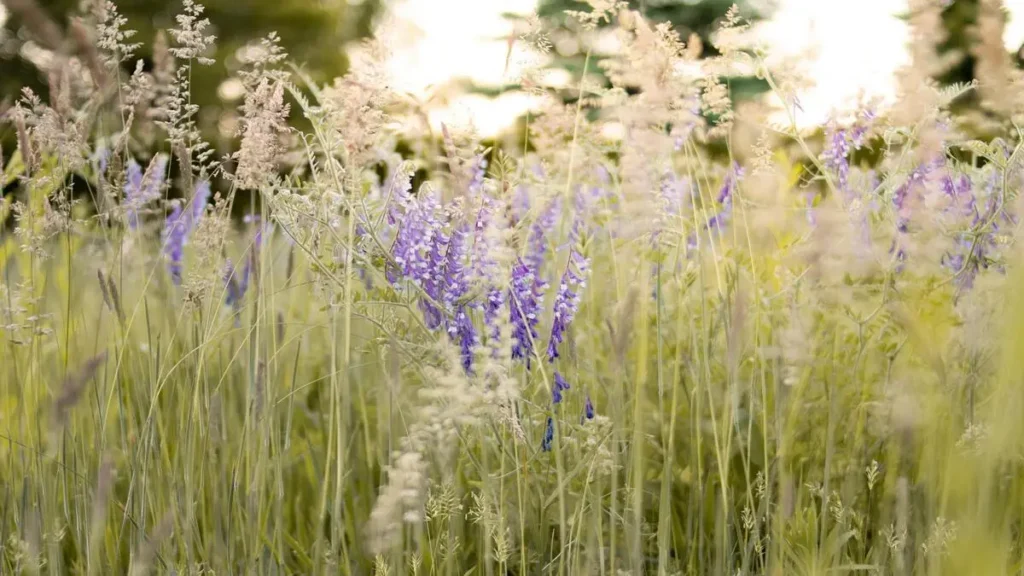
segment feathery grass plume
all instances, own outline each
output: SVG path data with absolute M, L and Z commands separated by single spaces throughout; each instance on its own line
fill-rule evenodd
M 368 165 L 377 146 L 386 135 L 384 128 L 391 118 L 386 110 L 395 97 L 391 88 L 385 63 L 388 55 L 387 47 L 379 39 L 362 42 L 360 50 L 352 55 L 351 68 L 347 74 L 322 90 L 321 95 L 326 124 L 333 128 L 338 143 L 343 147 L 346 166 L 361 167 Z
M 274 168 L 283 151 L 282 136 L 287 130 L 287 118 L 290 108 L 284 101 L 284 84 L 288 75 L 274 68 L 287 58 L 287 53 L 280 47 L 277 33 L 271 33 L 258 45 L 247 47 L 251 68 L 240 73 L 246 90 L 238 134 L 241 138 L 241 146 L 234 156 L 238 164 L 235 174 L 238 186 L 243 189 L 258 189 L 271 183 L 277 177 Z
M 221 284 L 223 278 L 220 264 L 231 226 L 228 212 L 229 202 L 218 194 L 214 196 L 210 211 L 205 209 L 205 199 L 202 200 L 203 206 L 193 210 L 194 251 L 192 263 L 181 285 L 187 302 L 196 305 L 208 301 Z M 194 202 L 199 198 L 193 198 Z
M 168 48 L 168 53 L 181 62 L 175 69 L 174 79 L 170 86 L 170 92 L 160 103 L 160 110 L 155 114 L 160 118 L 156 123 L 167 132 L 167 139 L 182 165 L 187 189 L 192 183 L 192 176 L 200 176 L 211 168 L 209 163 L 214 152 L 202 138 L 196 123 L 195 117 L 199 111 L 199 106 L 190 101 L 190 81 L 193 62 L 203 65 L 212 65 L 214 60 L 205 55 L 212 50 L 216 36 L 205 34 L 211 24 L 209 20 L 201 17 L 204 7 L 193 0 L 182 0 L 182 11 L 175 17 L 178 27 L 168 30 L 175 46 Z
M 1006 10 L 1002 0 L 979 0 L 977 8 L 978 12 L 976 22 L 971 30 L 972 42 L 970 48 L 971 54 L 974 58 L 974 75 L 978 81 L 978 90 L 981 100 L 981 106 L 1003 120 L 1009 119 L 1018 122 L 1024 112 L 1024 100 L 1020 96 L 1020 90 L 1024 83 L 1024 75 L 1014 64 L 1004 45 L 1003 41 L 1007 18 Z
M 95 22 L 95 27 L 97 34 L 96 45 L 103 53 L 103 63 L 109 70 L 114 71 L 120 65 L 133 59 L 136 51 L 142 47 L 141 43 L 128 42 L 136 36 L 137 31 L 125 27 L 128 23 L 127 18 L 120 14 L 115 3 L 110 0 L 93 0 L 91 8 L 91 15 Z
M 911 0 L 908 5 L 909 17 L 909 33 L 908 49 L 910 53 L 910 62 L 897 71 L 897 98 L 890 112 L 891 120 L 898 126 L 916 127 L 919 131 L 918 140 L 921 144 L 916 154 L 919 161 L 927 161 L 942 150 L 935 124 L 942 102 L 934 80 L 950 68 L 960 56 L 950 52 L 943 56 L 939 54 L 938 48 L 946 39 L 946 33 L 942 23 L 943 0 Z

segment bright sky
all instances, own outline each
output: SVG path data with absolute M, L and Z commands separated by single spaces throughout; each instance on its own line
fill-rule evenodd
M 906 0 L 778 0 L 779 10 L 761 29 L 773 51 L 779 54 L 799 53 L 811 44 L 817 48 L 817 58 L 807 65 L 817 85 L 799 97 L 803 110 L 797 121 L 806 125 L 822 121 L 833 109 L 851 106 L 859 94 L 892 98 L 894 71 L 906 61 L 906 26 L 896 15 L 906 7 Z M 398 87 L 424 97 L 430 87 L 457 77 L 470 77 L 483 84 L 501 85 L 511 25 L 500 16 L 505 12 L 528 13 L 534 5 L 534 0 L 400 0 L 392 11 L 403 23 L 399 41 L 394 47 L 393 73 Z M 481 134 L 494 134 L 531 105 L 530 99 L 521 95 L 506 95 L 492 102 L 477 96 L 460 96 L 434 113 L 434 122 L 466 123 L 471 121 Z M 1004 0 L 1011 15 L 1004 42 L 1013 51 L 1024 41 L 1024 0 Z

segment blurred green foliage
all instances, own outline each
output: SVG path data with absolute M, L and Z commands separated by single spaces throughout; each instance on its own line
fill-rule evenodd
M 718 55 L 711 41 L 712 36 L 730 7 L 736 5 L 742 18 L 750 23 L 770 16 L 763 3 L 756 3 L 745 0 L 628 0 L 629 8 L 640 12 L 653 23 L 669 22 L 684 42 L 693 34 L 699 35 L 704 47 L 704 57 Z M 577 0 L 538 0 L 538 15 L 557 30 L 567 36 L 576 35 L 570 30 L 577 25 L 565 11 L 590 11 L 588 4 Z M 752 78 L 731 78 L 729 82 L 734 99 L 745 99 L 765 92 L 768 88 L 765 82 Z M 586 49 L 580 50 L 573 54 L 559 53 L 556 43 L 553 66 L 565 69 L 578 78 L 583 66 Z M 594 62 L 606 56 L 596 51 L 590 56 Z M 599 73 L 599 66 L 590 66 L 587 73 Z
M 218 87 L 238 66 L 237 51 L 248 43 L 258 40 L 273 31 L 277 32 L 292 61 L 304 68 L 315 81 L 325 82 L 344 73 L 348 64 L 345 51 L 346 43 L 369 35 L 373 19 L 383 4 L 383 0 L 203 0 L 204 14 L 211 22 L 210 33 L 216 35 L 215 66 L 194 68 L 192 82 L 192 100 L 206 111 L 238 104 L 223 102 L 217 93 Z M 2 0 L 9 11 L 0 46 L 0 97 L 9 103 L 18 97 L 21 88 L 27 86 L 45 97 L 47 93 L 47 80 L 37 67 L 23 56 L 27 40 L 52 49 L 31 15 L 33 11 L 42 11 L 50 22 L 49 27 L 65 45 L 70 43 L 72 19 L 83 14 L 83 0 Z M 119 13 L 128 19 L 126 28 L 137 30 L 137 35 L 129 41 L 143 43 L 136 57 L 143 59 L 146 69 L 150 69 L 154 36 L 157 31 L 176 27 L 175 16 L 181 9 L 181 1 L 147 0 L 115 0 Z M 90 6 L 93 0 L 84 0 Z

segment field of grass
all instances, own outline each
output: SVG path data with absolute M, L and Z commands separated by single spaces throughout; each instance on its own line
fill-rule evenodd
M 790 77 L 765 65 L 760 52 L 730 47 L 743 21 L 731 17 L 722 32 L 721 56 L 696 62 L 695 48 L 633 14 L 607 12 L 623 42 L 623 53 L 603 63 L 614 87 L 581 86 L 575 103 L 552 102 L 530 118 L 523 140 L 486 149 L 465 129 L 410 136 L 401 98 L 390 91 L 370 48 L 348 76 L 328 86 L 314 86 L 268 38 L 244 71 L 239 151 L 219 160 L 204 142 L 187 84 L 208 43 L 200 10 L 187 1 L 163 69 L 131 74 L 132 53 L 111 5 L 94 12 L 100 71 L 69 57 L 47 104 L 29 94 L 7 114 L 19 146 L 3 158 L 4 199 L 0 210 L 0 574 L 749 575 L 1024 575 L 1024 304 L 1017 248 L 1022 139 L 1008 119 L 988 140 L 970 140 L 946 107 L 974 87 L 933 88 L 908 71 L 900 86 L 911 106 L 871 108 L 829 122 L 816 136 L 789 125 L 751 124 L 731 109 L 720 76 L 738 62 L 756 66 L 794 116 Z M 306 119 L 305 130 L 287 126 L 289 109 Z M 609 122 L 621 129 L 614 140 L 601 131 Z M 541 31 L 522 38 L 543 48 Z

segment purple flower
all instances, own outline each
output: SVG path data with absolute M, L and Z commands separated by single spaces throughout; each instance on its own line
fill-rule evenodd
M 193 196 L 191 209 L 187 212 L 183 209 L 181 204 L 175 204 L 171 213 L 167 218 L 162 236 L 165 256 L 168 260 L 168 270 L 175 285 L 180 285 L 181 281 L 183 255 L 185 246 L 191 233 L 202 218 L 210 193 L 210 186 L 207 181 L 203 180 L 198 182 Z
M 833 171 L 837 176 L 839 192 L 848 193 L 848 184 L 850 169 L 848 158 L 851 148 L 846 130 L 839 129 L 831 122 L 826 133 L 826 147 L 822 154 L 825 167 Z
M 541 445 L 542 451 L 547 452 L 551 450 L 554 437 L 554 432 L 553 421 L 551 417 L 547 418 L 546 426 Z
M 409 196 L 412 186 L 412 174 L 405 170 L 401 170 L 396 168 L 390 176 L 387 183 L 388 195 L 391 197 L 387 209 L 387 220 L 388 224 L 394 226 L 397 222 L 399 218 L 399 212 L 402 207 L 407 207 L 413 199 Z
M 513 329 L 513 344 L 512 357 L 525 359 L 528 367 L 533 351 L 533 343 L 538 337 L 536 326 L 539 320 L 544 283 L 537 280 L 532 270 L 521 258 L 513 268 L 509 298 L 510 298 L 510 319 Z
M 563 341 L 565 332 L 577 313 L 581 297 L 580 293 L 585 286 L 585 276 L 589 266 L 589 261 L 574 249 L 570 251 L 569 260 L 564 271 L 555 297 L 552 329 L 547 349 L 548 362 L 553 362 L 559 355 L 558 346 Z
M 686 178 L 680 178 L 673 172 L 666 172 L 661 183 L 660 192 L 663 208 L 665 213 L 671 216 L 678 216 L 682 213 L 686 199 L 692 194 L 691 190 L 690 181 Z
M 102 144 L 97 147 L 92 159 L 97 164 L 98 172 L 101 175 L 105 173 L 107 169 L 111 152 L 109 148 L 104 144 Z
M 743 179 L 745 172 L 743 168 L 738 163 L 734 162 L 731 167 L 730 171 L 726 175 L 721 188 L 717 197 L 717 202 L 725 206 L 730 206 L 731 202 L 732 196 L 736 189 L 739 182 Z
M 448 306 L 454 306 L 459 299 L 468 291 L 468 278 L 466 265 L 469 254 L 469 225 L 463 222 L 453 230 L 446 251 L 443 274 L 443 287 L 442 300 Z
M 570 389 L 570 385 L 557 370 L 554 373 L 554 385 L 552 389 L 552 403 L 558 405 L 562 400 L 562 392 Z
M 516 187 L 511 203 L 511 212 L 514 222 L 520 222 L 527 214 L 530 207 L 530 191 L 528 187 L 524 185 L 520 185 Z
M 488 162 L 482 153 L 474 157 L 471 172 L 471 179 L 469 183 L 468 193 L 470 197 L 474 197 L 482 191 Z
M 134 159 L 130 160 L 126 170 L 126 181 L 124 187 L 124 205 L 129 226 L 133 231 L 138 225 L 138 212 L 144 208 L 147 204 L 160 198 L 168 158 L 163 154 L 156 156 L 144 175 L 140 165 Z
M 225 269 L 223 277 L 225 284 L 225 304 L 233 309 L 236 315 L 235 322 L 236 326 L 239 324 L 238 315 L 241 312 L 242 302 L 247 285 L 247 282 L 243 282 L 239 277 L 232 262 L 229 258 L 225 265 Z
M 526 254 L 524 259 L 531 271 L 538 275 L 544 262 L 548 246 L 547 235 L 556 226 L 561 209 L 561 198 L 554 198 L 545 208 L 532 225 L 528 237 Z
M 471 372 L 472 356 L 472 349 L 477 340 L 476 331 L 469 315 L 467 305 L 460 301 L 468 291 L 468 277 L 466 267 L 466 262 L 469 255 L 469 225 L 464 223 L 455 228 L 448 243 L 443 274 L 443 287 L 441 299 L 447 310 L 452 314 L 452 318 L 448 320 L 447 331 L 451 338 L 459 343 L 464 368 L 467 372 Z
M 474 236 L 472 249 L 470 255 L 470 268 L 474 277 L 485 286 L 485 302 L 472 303 L 474 307 L 483 309 L 485 326 L 496 328 L 493 323 L 505 302 L 506 290 L 499 285 L 499 267 L 493 256 L 496 240 L 494 236 L 488 234 L 488 230 L 493 226 L 494 201 L 486 195 L 481 195 L 481 203 L 474 226 Z
M 584 410 L 584 415 L 586 419 L 590 420 L 594 419 L 595 415 L 595 411 L 594 406 L 591 400 L 591 397 L 587 393 Z
M 388 280 L 394 284 L 403 276 L 420 286 L 424 286 L 431 269 L 431 251 L 434 246 L 435 236 L 440 230 L 441 226 L 436 214 L 439 204 L 436 197 L 431 194 L 421 199 L 410 199 L 399 224 L 399 229 L 392 248 L 393 256 L 398 268 L 390 267 L 387 272 Z
M 468 307 L 465 305 L 459 305 L 454 312 L 454 318 L 449 321 L 448 332 L 452 339 L 458 342 L 460 349 L 460 356 L 464 370 L 470 374 L 472 373 L 473 347 L 477 341 L 477 334 L 471 318 L 468 313 Z
M 448 250 L 449 239 L 438 226 L 432 233 L 433 241 L 432 241 L 428 258 L 429 266 L 424 272 L 422 283 L 425 292 L 431 300 L 421 299 L 420 304 L 423 311 L 427 327 L 432 330 L 439 328 L 443 320 L 443 315 L 436 305 L 441 299 L 445 284 L 446 254 Z

